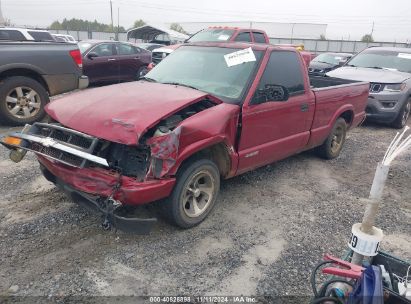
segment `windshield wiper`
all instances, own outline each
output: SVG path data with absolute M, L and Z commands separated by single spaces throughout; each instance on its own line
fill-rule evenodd
M 155 79 L 144 76 L 139 78 L 141 79 L 139 80 L 145 80 L 149 82 L 157 82 L 157 80 L 155 80 Z
M 199 90 L 199 89 L 193 86 L 188 85 L 176 82 L 163 82 L 163 84 L 174 85 L 187 87 L 192 89 Z
M 357 66 L 350 64 L 346 64 L 346 66 L 353 67 L 357 67 Z
M 373 67 L 366 67 L 364 68 L 377 69 L 385 69 L 382 67 L 375 66 Z

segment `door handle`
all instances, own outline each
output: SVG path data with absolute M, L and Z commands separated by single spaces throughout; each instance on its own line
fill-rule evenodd
M 133 59 L 138 60 L 141 58 L 138 56 Z
M 309 106 L 308 103 L 303 103 L 303 105 L 302 103 L 300 107 L 301 111 L 302 112 L 306 112 L 309 110 Z
M 108 61 L 115 61 L 117 60 L 113 58 L 109 58 Z

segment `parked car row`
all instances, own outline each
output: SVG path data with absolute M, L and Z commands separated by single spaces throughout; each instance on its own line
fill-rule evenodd
M 350 59 L 341 67 L 327 73 L 326 76 L 359 81 L 366 81 L 370 83 L 369 96 L 366 111 L 368 120 L 388 124 L 395 128 L 403 128 L 407 123 L 411 110 L 411 49 L 407 48 L 381 47 L 372 47 L 366 49 Z
M 355 56 L 349 53 L 323 53 L 312 59 L 312 54 L 305 51 L 302 45 L 277 45 L 281 47 L 293 47 L 300 51 L 308 68 L 309 75 L 321 77 L 328 76 L 338 77 L 344 79 L 367 81 L 371 82 L 369 102 L 367 108 L 367 119 L 389 124 L 394 127 L 401 128 L 405 125 L 411 112 L 410 98 L 410 86 L 408 82 L 411 76 L 411 70 L 409 66 L 409 49 L 400 50 L 395 48 L 391 50 L 377 47 L 368 49 Z M 156 43 L 145 43 L 135 44 L 124 42 L 89 40 L 78 42 L 82 58 L 82 73 L 88 77 L 89 84 L 102 84 L 136 80 L 143 76 L 153 67 L 177 49 L 184 44 L 164 46 Z M 226 43 L 230 42 L 269 43 L 269 39 L 266 33 L 260 30 L 231 27 L 211 27 L 200 31 L 187 39 L 186 43 L 206 42 Z M 74 38 L 68 35 L 51 34 L 47 31 L 11 28 L 0 28 L 0 40 L 9 40 L 52 41 L 57 40 L 71 43 L 75 42 Z M 361 61 L 357 67 L 357 60 Z
M 324 77 L 334 77 L 351 80 L 366 81 L 370 83 L 369 99 L 366 110 L 367 114 L 367 120 L 387 124 L 395 128 L 403 128 L 407 123 L 411 110 L 411 49 L 407 48 L 381 47 L 370 47 L 355 55 L 347 53 L 323 53 L 314 58 L 311 62 L 309 68 L 309 74 L 313 76 Z

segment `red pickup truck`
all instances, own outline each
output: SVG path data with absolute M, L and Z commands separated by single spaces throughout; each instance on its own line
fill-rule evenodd
M 302 151 L 315 148 L 326 159 L 337 158 L 343 146 L 347 130 L 360 124 L 364 119 L 369 83 L 329 78 L 309 78 L 306 66 L 300 53 L 294 49 L 261 44 L 219 43 L 183 45 L 140 81 L 90 89 L 64 97 L 47 105 L 47 112 L 54 122 L 33 124 L 21 132 L 9 134 L 1 139 L 1 143 L 11 149 L 11 158 L 15 161 L 21 160 L 27 150 L 36 153 L 44 176 L 67 191 L 75 201 L 91 204 L 105 214 L 105 225 L 113 224 L 122 229 L 143 233 L 149 231 L 155 219 L 130 218 L 122 213 L 127 206 L 134 206 L 168 198 L 161 203 L 172 222 L 181 227 L 188 228 L 198 224 L 209 214 L 217 200 L 221 179 L 226 179 L 279 160 Z
M 214 26 L 202 30 L 191 36 L 190 38 L 186 40 L 187 43 L 208 42 L 249 42 L 270 44 L 269 37 L 265 31 L 256 29 L 232 27 Z M 152 57 L 153 63 L 149 66 L 149 70 L 182 45 L 183 44 L 176 44 L 174 45 L 166 46 L 152 50 Z M 291 45 L 277 45 L 280 46 L 288 46 L 293 47 L 300 51 L 308 67 L 312 58 L 312 54 L 299 45 Z

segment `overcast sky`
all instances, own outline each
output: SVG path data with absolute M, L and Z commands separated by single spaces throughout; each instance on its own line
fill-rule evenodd
M 144 0 L 113 0 L 114 22 L 117 24 L 117 8 L 120 7 L 120 25 L 129 28 L 136 19 L 142 19 L 148 23 L 203 21 L 240 21 L 301 22 L 324 23 L 328 24 L 326 36 L 332 39 L 360 39 L 365 33 L 370 33 L 374 22 L 374 39 L 378 41 L 411 41 L 411 0 L 262 0 L 255 0 L 251 1 L 241 0 L 209 0 L 205 1 L 171 0 L 154 1 Z M 13 23 L 17 25 L 48 26 L 52 21 L 75 17 L 90 20 L 96 19 L 100 22 L 110 23 L 110 11 L 109 0 L 0 0 L 2 4 L 3 15 Z

